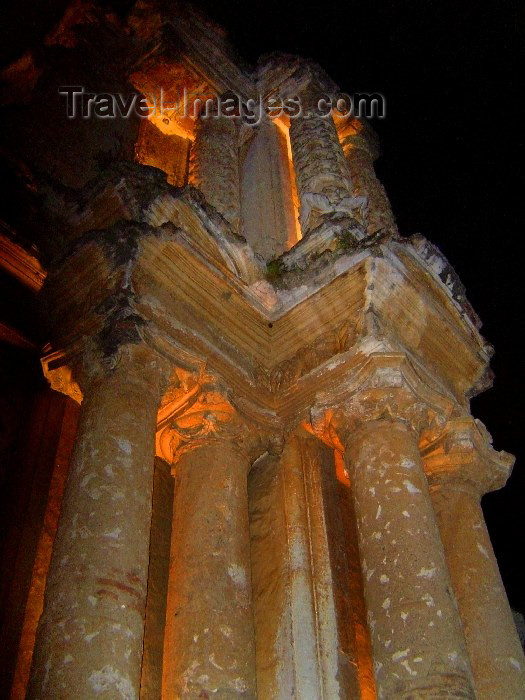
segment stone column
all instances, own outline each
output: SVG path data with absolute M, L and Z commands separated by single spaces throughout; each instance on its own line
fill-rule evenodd
M 311 86 L 300 94 L 302 113 L 298 116 L 290 119 L 290 140 L 297 187 L 300 203 L 300 219 L 303 236 L 320 224 L 324 216 L 335 213 L 348 214 L 366 204 L 364 199 L 353 199 L 352 194 L 352 186 L 349 172 L 332 117 L 321 117 L 317 108 L 318 101 L 325 93 L 318 87 Z
M 419 430 L 437 419 L 440 399 L 435 398 L 437 408 L 428 404 L 428 397 L 434 395 L 403 363 L 396 368 L 381 365 L 392 358 L 383 358 L 375 369 L 373 361 L 364 382 L 347 397 L 339 429 L 345 449 L 345 458 L 354 496 L 367 613 L 373 649 L 374 667 L 378 697 L 390 700 L 412 698 L 474 698 L 464 637 L 453 594 L 437 525 L 418 448 Z
M 202 191 L 207 201 L 219 212 L 235 231 L 239 231 L 241 217 L 239 159 L 239 144 L 238 127 L 234 118 L 210 114 L 200 116 L 195 125 L 195 138 L 190 151 L 189 182 Z
M 500 488 L 505 484 L 514 460 L 508 453 L 498 453 L 490 447 L 484 430 L 471 419 L 460 419 L 449 423 L 444 434 L 424 451 L 425 466 L 450 573 L 462 620 L 476 689 L 476 697 L 480 700 L 525 699 L 525 660 L 492 547 L 480 503 L 481 496 L 488 491 Z
M 156 418 L 165 363 L 144 345 L 121 346 L 109 369 L 99 362 L 97 373 L 87 362 L 82 386 L 84 394 L 76 440 L 47 581 L 44 608 L 37 634 L 28 698 L 138 698 L 140 678 L 147 579 Z
M 164 460 L 156 458 L 155 463 L 153 487 L 147 596 L 145 614 L 144 645 L 141 673 L 140 700 L 157 700 L 161 699 L 164 639 L 171 539 L 174 484 L 170 466 Z
M 247 487 L 247 475 L 252 460 L 236 438 L 220 440 L 211 437 L 183 453 L 175 467 L 174 513 L 164 657 L 163 694 L 168 698 L 214 698 L 218 700 L 256 697 L 254 626 L 251 595 L 250 552 Z
M 379 231 L 397 232 L 394 216 L 385 189 L 375 174 L 374 161 L 379 157 L 379 149 L 377 138 L 370 129 L 365 129 L 360 123 L 356 126 L 351 122 L 343 134 L 342 147 L 352 180 L 353 196 L 366 197 L 368 204 L 366 222 L 368 234 L 373 234 Z

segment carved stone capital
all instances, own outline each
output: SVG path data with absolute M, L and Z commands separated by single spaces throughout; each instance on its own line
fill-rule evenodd
M 227 441 L 246 456 L 251 464 L 262 454 L 278 449 L 277 433 L 267 425 L 263 425 L 238 406 L 234 405 L 213 381 L 212 377 L 203 372 L 198 377 L 182 370 L 176 371 L 182 381 L 179 386 L 173 389 L 166 395 L 159 411 L 156 444 L 156 454 L 174 466 L 184 453 L 212 441 Z
M 348 441 L 357 431 L 370 422 L 384 420 L 402 423 L 409 426 L 418 436 L 424 431 L 432 436 L 442 428 L 456 407 L 454 401 L 429 383 L 404 354 L 393 353 L 389 354 L 378 353 L 370 356 L 352 378 L 346 383 L 318 397 L 318 401 L 311 411 L 311 428 L 321 439 L 338 449 Z
M 515 459 L 512 455 L 504 451 L 498 452 L 492 446 L 492 439 L 482 422 L 469 416 L 449 420 L 439 435 L 422 445 L 421 452 L 425 471 L 431 488 L 468 490 L 479 497 L 488 492 L 502 488 L 510 475 Z
M 126 381 L 143 383 L 146 390 L 155 392 L 160 398 L 170 380 L 172 370 L 170 362 L 147 343 L 124 343 L 116 347 L 110 355 L 104 355 L 95 339 L 85 343 L 81 353 L 68 357 L 61 351 L 48 353 L 41 360 L 43 371 L 52 389 L 68 396 L 80 404 L 91 384 L 102 381 L 111 374 L 120 371 L 126 377 Z
M 81 404 L 83 398 L 83 394 L 79 384 L 73 376 L 73 371 L 70 364 L 67 363 L 67 359 L 64 353 L 60 351 L 46 353 L 41 359 L 43 373 L 49 384 L 51 389 L 66 395 L 73 399 L 76 403 Z

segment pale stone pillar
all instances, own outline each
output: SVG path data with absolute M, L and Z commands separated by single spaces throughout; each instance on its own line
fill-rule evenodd
M 450 698 L 474 698 L 469 678 L 467 655 L 459 618 L 454 601 L 443 551 L 419 455 L 417 435 L 411 426 L 400 420 L 369 420 L 353 432 L 346 433 L 346 461 L 353 487 L 369 625 L 372 639 L 375 675 L 379 698 L 433 698 L 439 696 Z
M 508 454 L 494 452 L 473 420 L 462 419 L 450 422 L 444 435 L 425 450 L 424 454 L 431 495 L 436 513 L 450 573 L 462 620 L 475 683 L 476 697 L 480 700 L 523 700 L 525 696 L 525 659 L 486 526 L 480 502 L 482 493 L 502 487 L 509 475 L 514 459 Z
M 348 129 L 348 133 L 343 135 L 342 145 L 352 180 L 352 187 L 354 196 L 361 196 L 366 198 L 368 203 L 366 221 L 368 234 L 373 234 L 379 231 L 397 232 L 394 216 L 385 189 L 375 174 L 374 161 L 379 157 L 379 147 L 377 141 L 371 133 L 359 124 L 360 129 L 354 128 Z
M 190 151 L 190 163 L 189 182 L 201 190 L 208 202 L 219 212 L 235 231 L 239 232 L 241 213 L 240 195 L 239 144 L 238 127 L 234 118 L 211 114 L 207 116 L 203 115 L 197 120 L 195 128 L 195 138 Z
M 333 450 L 302 430 L 298 429 L 287 438 L 280 458 L 268 456 L 258 461 L 250 472 L 251 550 L 257 653 L 258 700 L 324 698 L 332 700 L 358 697 L 357 659 L 351 594 L 345 547 L 349 543 L 339 517 L 339 494 L 334 491 L 335 471 Z
M 104 371 L 102 364 L 83 383 L 84 394 L 75 446 L 47 580 L 44 608 L 37 635 L 28 698 L 138 698 L 140 678 L 147 579 L 156 418 L 165 366 L 163 361 L 145 346 L 128 345 L 121 348 L 111 367 Z
M 464 636 L 452 589 L 441 541 L 419 452 L 419 438 L 423 429 L 439 430 L 455 407 L 453 398 L 437 391 L 431 378 L 426 376 L 422 367 L 417 370 L 405 355 L 400 353 L 378 354 L 370 356 L 354 373 L 352 380 L 318 397 L 318 402 L 311 410 L 312 427 L 319 436 L 343 447 L 354 501 L 368 622 L 372 644 L 376 687 L 379 699 L 436 698 L 475 698 Z
M 302 114 L 290 119 L 289 133 L 296 181 L 300 204 L 300 219 L 303 236 L 322 222 L 323 216 L 337 212 L 347 214 L 364 205 L 365 201 L 352 198 L 352 186 L 349 172 L 333 120 L 331 116 L 323 117 L 318 113 L 317 104 L 324 94 L 321 89 L 312 87 L 300 94 Z
M 235 439 L 227 440 L 209 439 L 183 453 L 175 467 L 175 488 L 170 573 L 164 655 L 163 694 L 166 698 L 188 698 L 211 697 L 221 700 L 256 697 L 254 626 L 251 595 L 250 547 L 247 488 L 247 476 L 251 459 Z
M 333 598 L 327 584 L 331 577 L 324 524 L 319 522 L 322 518 L 322 502 L 309 486 L 309 471 L 319 456 L 316 441 L 297 435 L 291 435 L 285 446 L 281 460 L 283 479 L 283 493 L 289 566 L 289 600 L 293 650 L 295 697 L 300 698 L 328 697 L 335 698 L 343 697 L 338 681 L 337 634 L 336 619 Z M 310 502 L 317 497 L 316 503 Z
M 243 135 L 247 142 L 243 148 L 241 172 L 242 177 L 241 190 L 242 233 L 255 251 L 265 259 L 270 260 L 277 257 L 297 242 L 297 235 L 287 146 L 285 137 L 275 123 L 264 117 L 257 128 L 247 125 L 243 127 Z

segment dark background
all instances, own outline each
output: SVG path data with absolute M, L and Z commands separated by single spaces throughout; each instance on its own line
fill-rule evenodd
M 383 154 L 375 166 L 389 196 L 402 234 L 421 233 L 440 248 L 466 285 L 468 297 L 483 321 L 483 335 L 497 349 L 492 364 L 496 376 L 494 388 L 472 401 L 472 413 L 483 421 L 494 437 L 494 446 L 518 456 L 508 487 L 483 499 L 484 511 L 512 606 L 525 613 L 525 581 L 521 559 L 525 544 L 521 505 L 525 492 L 522 440 L 523 349 L 520 341 L 522 326 L 522 279 L 525 275 L 522 240 L 523 180 L 523 112 L 520 108 L 523 78 L 524 11 L 522 2 L 496 2 L 409 0 L 303 4 L 284 0 L 214 2 L 201 0 L 194 3 L 229 30 L 232 41 L 243 58 L 254 64 L 260 54 L 278 50 L 311 58 L 321 64 L 345 92 L 381 92 L 386 96 L 387 118 L 371 122 L 381 138 Z M 36 44 L 60 17 L 66 2 L 6 3 L 0 11 L 4 38 L 0 46 L 0 65 L 19 57 L 21 48 Z M 104 3 L 124 14 L 131 2 Z

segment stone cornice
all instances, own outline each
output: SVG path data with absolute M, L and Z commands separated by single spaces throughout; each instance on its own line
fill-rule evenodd
M 340 450 L 362 426 L 380 420 L 399 421 L 408 425 L 420 436 L 423 432 L 432 435 L 441 430 L 447 419 L 459 410 L 453 397 L 440 391 L 431 377 L 402 353 L 374 352 L 353 372 L 348 374 L 347 380 L 318 395 L 315 403 L 310 412 L 310 429 L 327 443 Z
M 512 455 L 504 451 L 498 452 L 492 446 L 492 438 L 482 423 L 469 416 L 462 416 L 450 420 L 438 436 L 421 444 L 424 467 L 431 488 L 456 489 L 473 491 L 479 497 L 488 492 L 502 488 L 510 476 L 515 459 Z
M 204 364 L 232 390 L 235 396 L 251 402 L 255 394 L 259 408 L 292 420 L 310 406 L 316 391 L 330 386 L 370 353 L 375 344 L 382 343 L 382 351 L 404 353 L 434 377 L 435 383 L 466 407 L 466 397 L 486 385 L 490 350 L 450 289 L 418 254 L 411 242 L 388 238 L 346 250 L 335 249 L 304 269 L 296 267 L 272 283 L 264 279 L 260 263 L 244 239 L 232 233 L 225 222 L 190 189 L 178 190 L 166 186 L 153 197 L 127 194 L 141 210 L 142 222 L 120 221 L 104 230 L 85 233 L 73 241 L 72 251 L 52 270 L 44 297 L 48 300 L 50 326 L 55 328 L 52 351 L 62 350 L 69 359 L 81 351 L 83 340 L 113 325 L 135 320 L 136 332 L 177 365 L 195 372 Z

